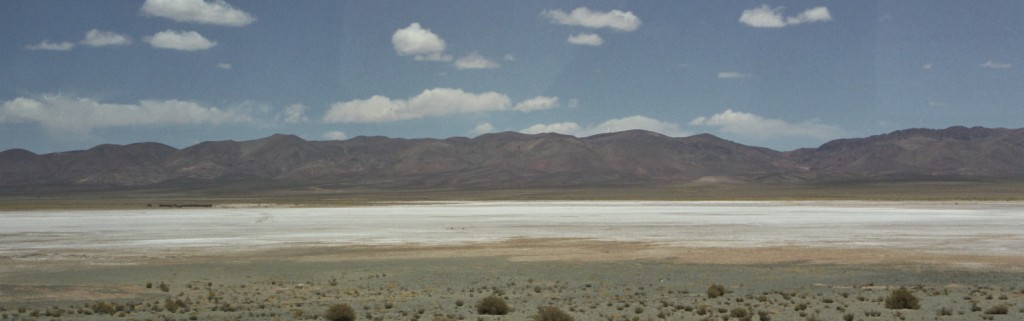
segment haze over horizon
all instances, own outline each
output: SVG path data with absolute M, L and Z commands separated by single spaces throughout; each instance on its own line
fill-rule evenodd
M 1024 115 L 1024 77 L 1020 68 L 1024 42 L 1024 2 L 1010 0 L 981 2 L 926 1 L 882 2 L 803 1 L 499 2 L 486 1 L 364 2 L 341 1 L 261 2 L 182 0 L 150 0 L 139 2 L 0 1 L 0 150 L 22 148 L 41 153 L 88 148 L 103 143 L 159 142 L 180 148 L 207 140 L 249 140 L 277 133 L 295 134 L 307 140 L 342 139 L 363 135 L 415 138 L 441 138 L 507 131 L 530 133 L 552 132 L 580 136 L 639 128 L 677 137 L 707 132 L 743 144 L 786 150 L 817 146 L 832 139 L 867 136 L 913 127 L 943 128 L 955 125 L 1019 128 Z

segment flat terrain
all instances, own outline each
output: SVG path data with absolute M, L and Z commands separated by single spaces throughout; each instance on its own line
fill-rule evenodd
M 555 306 L 580 320 L 741 320 L 749 314 L 751 320 L 864 320 L 1018 320 L 1024 313 L 1023 205 L 1016 202 L 884 202 L 868 201 L 668 202 L 438 202 L 331 208 L 268 208 L 252 204 L 192 209 L 17 211 L 0 212 L 0 320 L 310 320 L 321 318 L 328 305 L 345 302 L 355 308 L 359 320 L 524 320 L 543 306 Z M 905 286 L 921 301 L 919 310 L 887 310 L 883 301 L 893 289 Z M 505 298 L 513 310 L 506 316 L 480 316 L 473 305 L 492 293 Z M 711 284 L 722 284 L 729 293 L 713 299 L 705 292 Z

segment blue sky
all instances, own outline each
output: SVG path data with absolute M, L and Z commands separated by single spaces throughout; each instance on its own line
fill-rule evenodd
M 1018 1 L 562 1 L 242 1 L 163 0 L 133 1 L 0 1 L 0 150 L 23 148 L 40 153 L 88 148 L 98 144 L 153 141 L 181 147 L 207 140 L 249 140 L 281 132 L 311 140 L 344 139 L 366 134 L 409 138 L 467 136 L 499 131 L 554 132 L 580 136 L 638 128 L 675 136 L 709 133 L 741 143 L 783 150 L 817 146 L 834 138 L 861 137 L 912 127 L 942 128 L 955 125 L 1019 128 L 1024 117 L 1024 2 Z

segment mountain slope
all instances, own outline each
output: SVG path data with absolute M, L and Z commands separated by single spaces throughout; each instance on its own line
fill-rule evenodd
M 1024 177 L 1024 129 L 993 129 L 977 127 L 971 128 L 957 126 L 941 130 L 927 129 L 911 129 L 858 139 L 842 139 L 827 143 L 816 149 L 808 149 L 791 152 L 788 156 L 795 161 L 807 166 L 809 171 L 831 179 L 957 178 L 991 178 Z
M 155 143 L 120 145 L 100 145 L 87 150 L 39 155 L 19 149 L 0 152 L 0 187 L 11 189 L 46 186 L 57 187 L 134 188 L 144 186 L 175 186 L 183 188 L 254 184 L 271 188 L 284 186 L 297 187 L 330 186 L 393 188 L 505 188 L 735 182 L 775 182 L 930 180 L 1024 179 L 1024 129 L 1003 129 L 952 127 L 945 129 L 910 129 L 864 138 L 835 140 L 816 148 L 783 152 L 743 145 L 706 134 L 677 138 L 640 130 L 604 134 L 581 138 L 553 133 L 532 135 L 511 132 L 487 134 L 474 138 L 455 137 L 446 139 L 404 139 L 381 137 L 358 137 L 343 141 L 306 141 L 296 136 L 278 134 L 257 140 L 205 142 L 182 149 Z

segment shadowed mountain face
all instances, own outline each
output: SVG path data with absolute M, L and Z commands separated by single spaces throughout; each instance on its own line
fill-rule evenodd
M 801 149 L 786 154 L 789 158 L 807 167 L 808 171 L 822 178 L 835 179 L 861 179 L 876 180 L 909 178 L 1024 178 L 1024 129 L 1009 129 L 969 128 L 957 126 L 941 130 L 923 129 L 909 129 L 861 139 L 842 139 L 827 143 L 816 149 Z
M 0 187 L 13 188 L 51 186 L 122 188 L 149 186 L 196 187 L 259 183 L 268 187 L 281 186 L 502 188 L 688 183 L 841 181 L 845 180 L 1024 179 L 1024 130 L 953 127 L 941 130 L 911 129 L 865 138 L 836 140 L 816 148 L 782 152 L 739 144 L 706 134 L 676 139 L 640 129 L 580 138 L 556 134 L 529 135 L 510 132 L 483 135 L 475 138 L 423 139 L 401 139 L 382 137 L 358 137 L 343 141 L 307 141 L 292 135 L 275 135 L 257 140 L 205 142 L 179 150 L 162 144 L 101 145 L 88 150 L 39 155 L 18 149 L 0 152 Z

